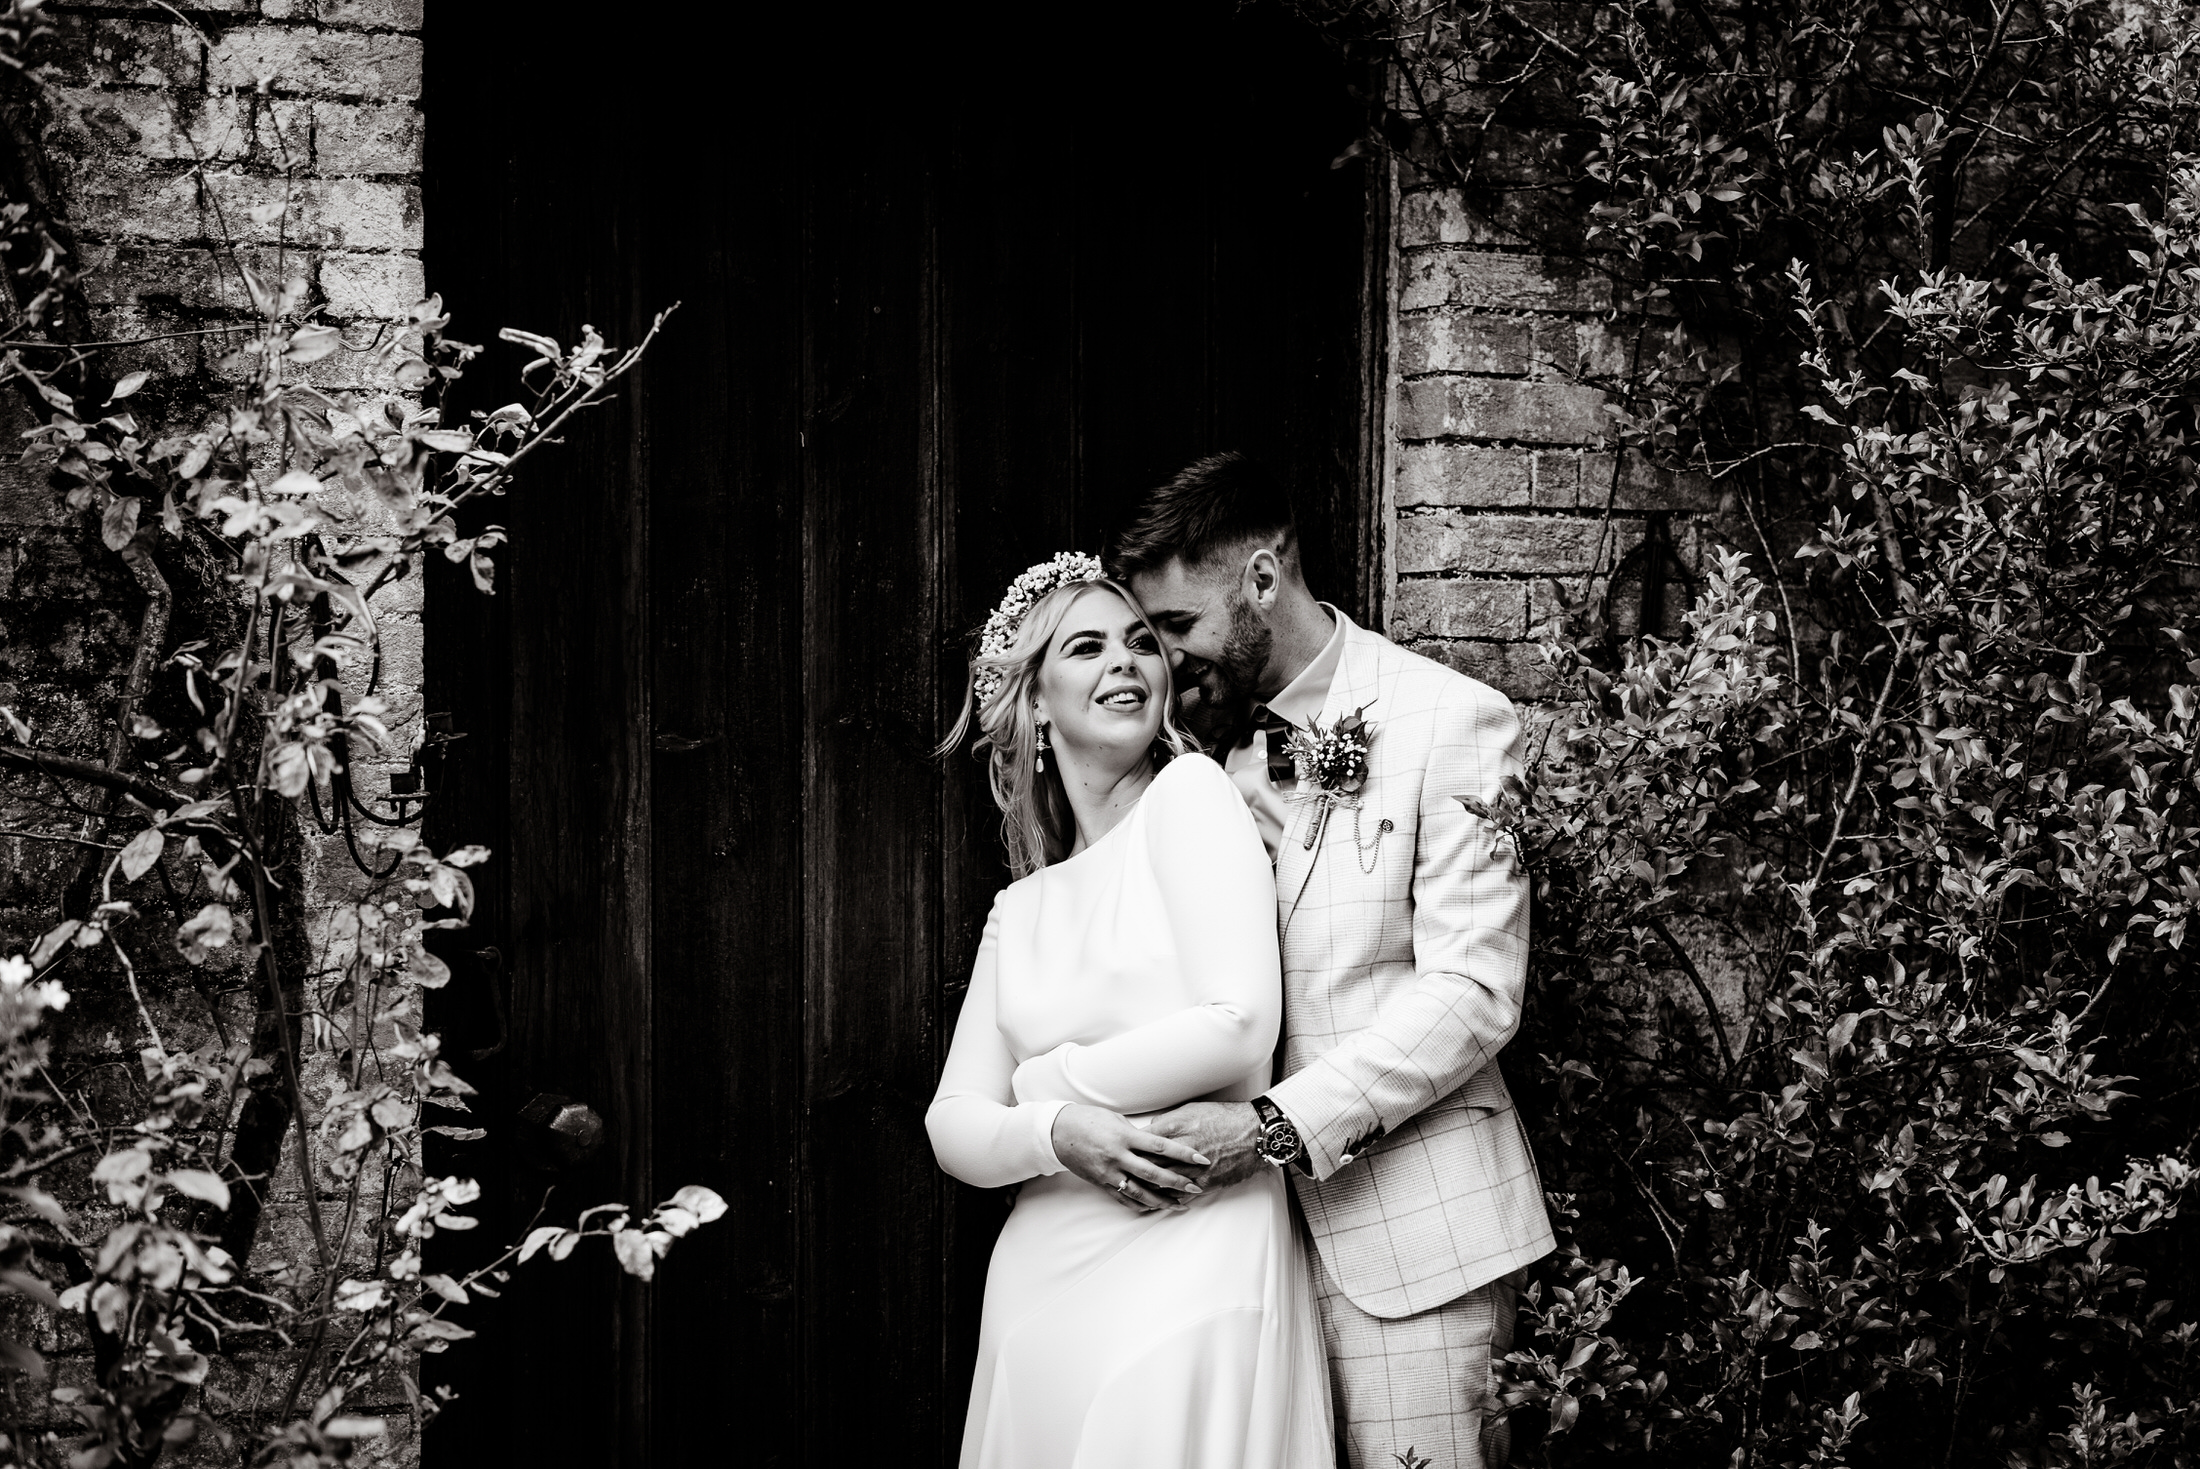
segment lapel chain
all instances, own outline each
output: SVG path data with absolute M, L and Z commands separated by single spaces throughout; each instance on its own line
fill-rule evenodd
M 1362 841 L 1360 810 L 1354 806 L 1354 843 L 1359 864 L 1363 874 L 1372 875 L 1376 865 L 1376 854 L 1384 837 L 1393 830 L 1393 822 L 1388 818 L 1380 819 L 1376 835 L 1372 841 Z

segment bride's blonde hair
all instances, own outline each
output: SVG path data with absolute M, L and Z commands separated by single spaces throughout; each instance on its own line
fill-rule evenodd
M 995 654 L 974 654 L 961 715 L 939 752 L 945 755 L 973 735 L 973 755 L 987 761 L 990 791 L 1002 814 L 1002 830 L 1012 874 L 1019 879 L 1066 856 L 1075 839 L 1075 820 L 1054 761 L 1044 773 L 1037 770 L 1039 726 L 1035 708 L 1037 680 L 1046 652 L 1075 598 L 1095 586 L 1112 590 L 1160 643 L 1159 635 L 1133 595 L 1113 579 L 1098 578 L 1061 584 L 1038 598 L 1021 619 L 1009 647 Z M 1152 754 L 1157 766 L 1200 747 L 1176 722 L 1173 681 L 1164 655 L 1161 723 Z M 981 704 L 979 687 L 995 683 Z

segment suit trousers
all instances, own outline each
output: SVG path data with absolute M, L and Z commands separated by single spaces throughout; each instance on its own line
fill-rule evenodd
M 1390 1319 L 1368 1314 L 1346 1298 L 1315 1257 L 1316 1291 L 1329 1362 L 1341 1469 L 1400 1469 L 1401 1463 L 1427 1463 L 1431 1469 L 1501 1469 L 1509 1461 L 1509 1429 L 1497 1416 L 1492 1366 L 1512 1347 L 1520 1274 L 1500 1278 L 1443 1305 L 1409 1317 Z

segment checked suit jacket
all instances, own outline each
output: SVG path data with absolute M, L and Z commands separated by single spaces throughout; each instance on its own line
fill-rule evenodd
M 1313 801 L 1298 801 L 1278 849 L 1277 876 L 1285 1003 L 1282 1078 L 1268 1094 L 1301 1130 L 1308 1173 L 1292 1180 L 1324 1267 L 1348 1299 L 1375 1317 L 1402 1318 L 1439 1306 L 1548 1254 L 1555 1244 L 1527 1135 L 1496 1062 L 1520 1021 L 1528 952 L 1528 887 L 1510 840 L 1465 809 L 1459 797 L 1495 798 L 1504 777 L 1521 771 L 1520 721 L 1505 695 L 1346 621 L 1346 644 L 1320 719 L 1324 728 L 1360 708 L 1373 731 L 1358 807 L 1337 806 L 1323 822 Z

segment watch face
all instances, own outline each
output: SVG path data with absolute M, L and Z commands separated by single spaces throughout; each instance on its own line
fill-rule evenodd
M 1302 1143 L 1293 1125 L 1288 1120 L 1280 1119 L 1264 1131 L 1260 1152 L 1273 1161 L 1287 1162 L 1295 1158 L 1301 1151 Z

